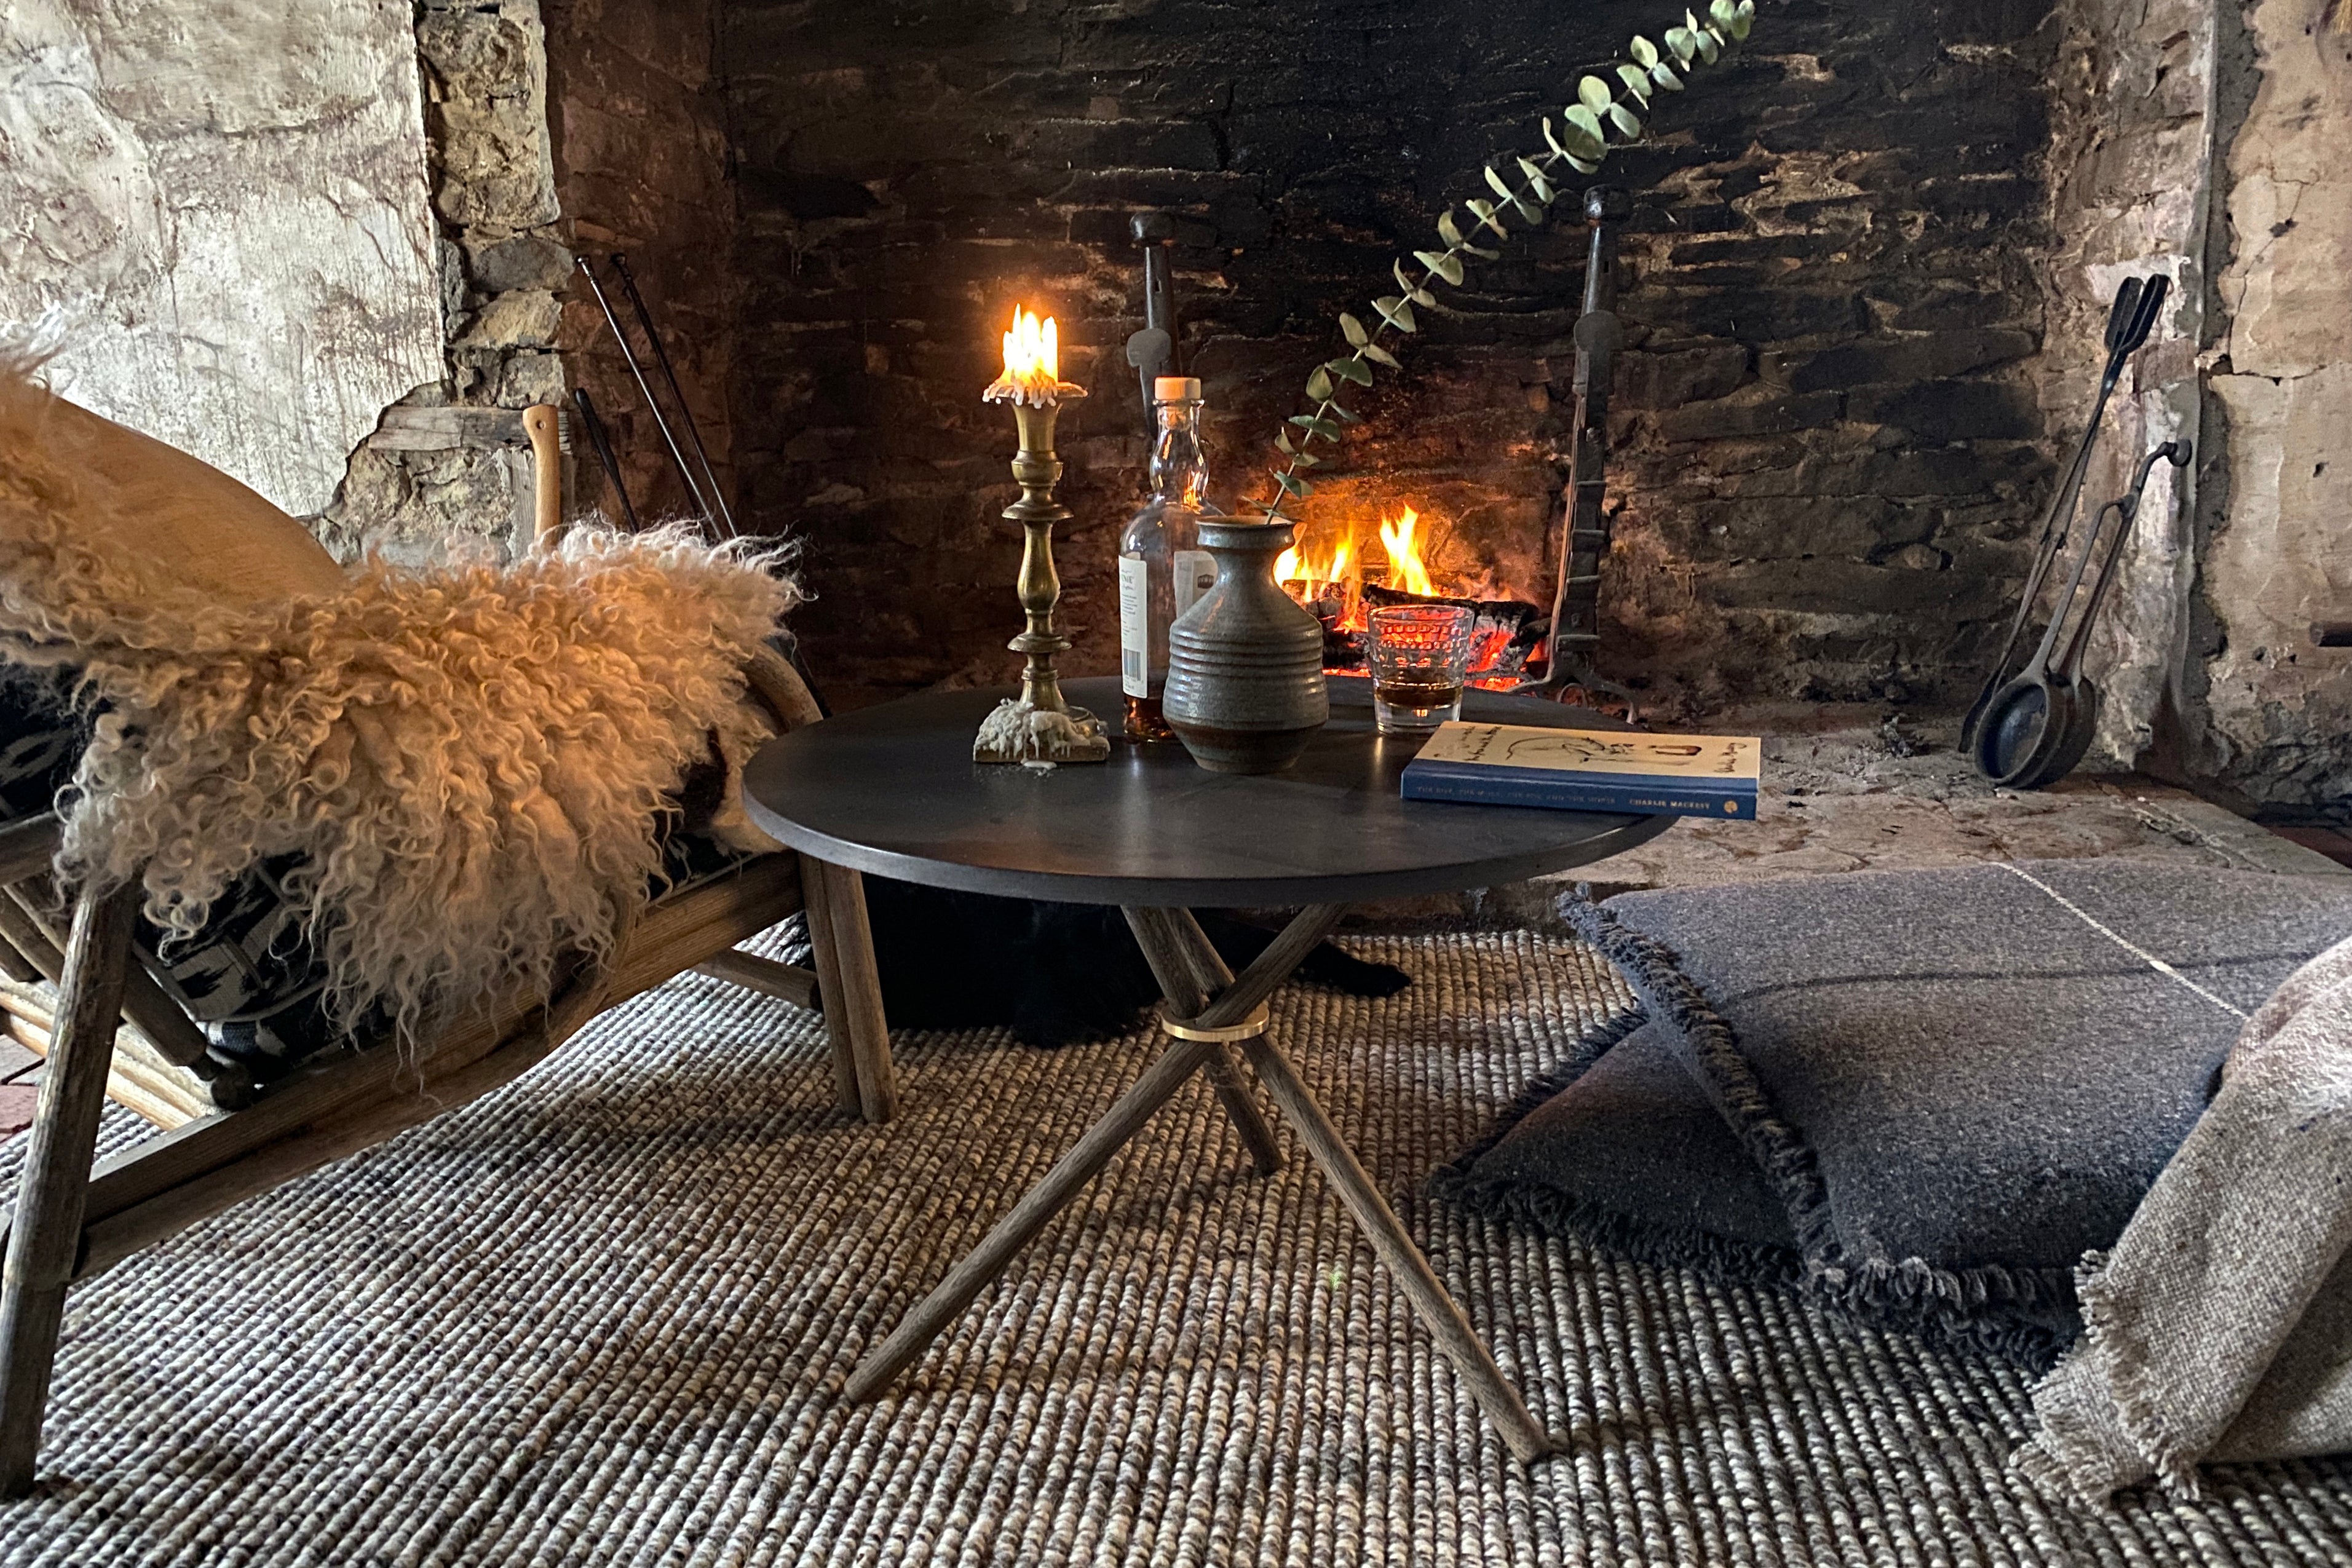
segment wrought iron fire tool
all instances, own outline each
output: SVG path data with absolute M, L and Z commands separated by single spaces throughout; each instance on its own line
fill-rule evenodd
M 740 532 L 726 502 L 690 406 L 684 395 L 663 341 L 648 308 L 641 295 L 624 253 L 613 252 L 609 258 L 631 303 L 687 432 L 689 442 L 708 486 L 706 516 L 716 507 L 716 519 L 730 539 L 740 537 Z
M 1514 689 L 1523 692 L 1557 696 L 1571 689 L 1616 696 L 1633 708 L 1633 692 L 1597 675 L 1591 656 L 1599 642 L 1599 594 L 1601 568 L 1610 549 L 1612 520 L 1605 509 L 1608 405 L 1616 352 L 1625 341 L 1622 325 L 1615 311 L 1617 226 L 1632 215 L 1631 196 L 1622 188 L 1600 184 L 1585 192 L 1584 214 L 1590 231 L 1582 312 L 1572 332 L 1576 347 L 1570 463 L 1545 675 Z
M 585 438 L 595 455 L 618 501 L 629 530 L 635 532 L 641 525 L 630 498 L 607 431 L 585 387 L 574 389 L 573 396 Z
M 1126 344 L 1127 362 L 1139 371 L 1147 437 L 1156 436 L 1153 384 L 1158 377 L 1182 374 L 1176 342 L 1177 322 L 1171 268 L 1171 251 L 1177 227 L 1172 216 L 1163 212 L 1139 213 L 1130 220 L 1130 231 L 1144 255 L 1144 298 L 1146 327 L 1130 336 Z
M 707 529 L 716 531 L 717 526 L 711 509 L 700 491 L 654 395 L 641 364 L 587 257 L 576 256 L 574 264 L 585 278 L 616 342 L 685 486 Z

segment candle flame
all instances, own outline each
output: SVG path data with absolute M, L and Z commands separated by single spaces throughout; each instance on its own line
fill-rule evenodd
M 1051 316 L 1040 321 L 1035 313 L 1016 305 L 1010 328 L 1003 335 L 1003 371 L 983 394 L 985 400 L 1010 400 L 1045 407 L 1070 394 L 1059 379 L 1057 326 Z

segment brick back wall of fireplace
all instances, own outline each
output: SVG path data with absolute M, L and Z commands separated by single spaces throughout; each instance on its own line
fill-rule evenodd
M 1263 494 L 1269 435 L 1335 337 L 1333 313 L 1391 289 L 1391 257 L 1425 244 L 1435 210 L 1481 190 L 1481 159 L 1540 144 L 1539 117 L 1569 99 L 1579 69 L 1676 18 L 1656 5 L 1357 3 L 1246 8 L 1176 0 L 1098 5 L 813 6 L 729 0 L 719 20 L 741 209 L 735 421 L 745 509 L 761 526 L 799 535 L 814 600 L 800 621 L 836 699 L 853 704 L 937 682 L 1010 679 L 1017 532 L 995 516 L 1009 498 L 1010 420 L 977 402 L 1015 299 L 1055 311 L 1065 326 L 1065 372 L 1094 394 L 1065 420 L 1064 616 L 1079 670 L 1110 668 L 1116 642 L 1110 557 L 1145 458 L 1140 397 L 1121 350 L 1140 309 L 1130 211 L 1162 206 L 1185 218 L 1179 264 L 1190 367 L 1208 382 L 1217 499 Z M 2042 319 L 2031 258 L 2042 236 L 2046 6 L 2026 0 L 1898 7 L 1773 0 L 1745 54 L 1657 105 L 1654 144 L 1612 157 L 1605 176 L 1633 191 L 1612 481 L 1620 542 L 1607 567 L 1605 669 L 1691 714 L 1742 696 L 1951 700 L 1985 652 L 2052 471 L 2029 372 Z M 1402 350 L 1408 373 L 1365 395 L 1337 478 L 1304 511 L 1310 534 L 1405 500 L 1447 521 L 1446 563 L 1543 596 L 1564 468 L 1584 233 L 1563 215 L 1475 271 Z

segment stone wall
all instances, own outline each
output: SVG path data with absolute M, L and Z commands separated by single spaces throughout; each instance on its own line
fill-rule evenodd
M 612 289 L 611 253 L 627 253 L 725 482 L 728 458 L 726 321 L 733 207 L 716 98 L 709 90 L 709 20 L 692 5 L 658 8 L 634 0 L 423 0 L 416 15 L 442 300 L 448 328 L 438 379 L 390 409 L 358 452 L 322 533 L 347 556 L 372 548 L 399 561 L 429 558 L 461 538 L 511 551 L 530 538 L 534 476 L 520 411 L 537 402 L 562 405 L 571 432 L 564 488 L 570 511 L 620 511 L 575 416 L 569 392 L 585 385 L 608 424 L 633 498 L 647 521 L 689 510 L 683 489 L 602 316 L 573 271 L 574 248 L 595 256 Z M 612 290 L 626 327 L 636 330 L 625 300 Z
M 336 505 L 319 521 L 322 538 L 347 557 L 369 549 L 403 562 L 429 559 L 461 539 L 509 549 L 530 535 L 532 470 L 521 437 L 520 408 L 562 398 L 566 379 L 553 343 L 559 313 L 554 290 L 564 287 L 568 267 L 549 142 L 545 50 L 538 0 L 422 0 L 415 12 L 415 44 L 423 70 L 436 251 L 446 333 L 438 379 L 384 412 L 376 430 L 354 454 Z
M 2163 271 L 2179 285 L 2172 310 L 2120 387 L 2084 496 L 2084 518 L 2124 486 L 2134 458 L 2164 438 L 2194 440 L 2199 458 L 2187 476 L 2158 469 L 2091 654 L 2088 669 L 2106 697 L 2098 750 L 2109 765 L 2149 765 L 2245 800 L 2271 805 L 2342 800 L 2352 788 L 2352 660 L 2308 646 L 2308 622 L 2352 614 L 2352 574 L 2340 542 L 2352 503 L 2352 317 L 2343 282 L 2352 260 L 2352 183 L 2334 153 L 2352 109 L 2352 20 L 2326 0 L 2262 0 L 2242 6 L 2166 0 L 2130 9 L 2078 0 L 2066 5 L 2055 67 L 2048 347 L 2037 363 L 2053 432 L 2071 440 L 2080 431 L 2097 375 L 2100 329 L 2116 280 L 2126 272 Z
M 2200 509 L 2200 570 L 2193 615 L 2180 763 L 2191 775 L 2260 802 L 2352 804 L 2352 653 L 2313 649 L 2305 634 L 2313 618 L 2352 619 L 2352 167 L 2345 157 L 2352 111 L 2352 8 L 2338 0 L 2256 0 L 2229 7 L 2227 134 L 2218 175 L 2225 194 L 2214 226 L 2215 300 L 2226 315 L 2207 353 L 2207 447 L 2225 463 L 2227 483 Z
M 1060 552 L 1078 668 L 1108 668 L 1113 629 L 1108 560 L 1143 458 L 1139 396 L 1119 351 L 1140 301 L 1126 218 L 1141 205 L 1179 211 L 1186 349 L 1208 385 L 1216 498 L 1259 492 L 1268 437 L 1329 338 L 1333 312 L 1387 288 L 1391 257 L 1421 244 L 1438 208 L 1480 191 L 1479 161 L 1534 145 L 1582 67 L 1675 16 L 1622 2 L 1563 11 L 1532 0 L 1465 6 L 1371 0 L 1337 11 L 1141 0 L 1114 9 L 1049 0 L 1017 8 L 824 7 L 732 0 L 721 23 L 741 180 L 746 508 L 765 526 L 803 533 L 818 602 L 803 614 L 821 676 L 853 700 L 947 679 L 1007 679 L 1016 534 L 994 517 L 1009 497 L 1010 423 L 976 401 L 1014 300 L 1060 316 L 1068 374 L 1095 395 L 1065 425 L 1073 522 Z M 1613 618 L 1602 665 L 1687 712 L 1739 694 L 1952 699 L 1975 669 L 2050 470 L 2029 366 L 2043 328 L 2032 254 L 2043 238 L 2041 6 L 1976 0 L 1913 11 L 1799 0 L 1766 6 L 1746 56 L 1661 104 L 1655 144 L 1611 161 L 1609 175 L 1636 193 L 1613 490 L 1625 505 L 1606 595 Z M 1559 503 L 1583 235 L 1560 220 L 1477 270 L 1409 348 L 1410 375 L 1367 398 L 1342 477 L 1306 509 L 1310 528 L 1403 499 L 1450 519 L 1452 567 L 1540 591 Z
M 373 0 L 287 0 L 267 6 L 90 5 L 62 0 L 26 0 L 0 8 L 0 320 L 27 326 L 52 312 L 58 335 L 50 384 L 85 405 L 198 454 L 298 514 L 325 507 L 343 473 L 345 455 L 374 426 L 383 405 L 440 376 L 441 322 L 429 226 L 417 64 L 406 5 Z

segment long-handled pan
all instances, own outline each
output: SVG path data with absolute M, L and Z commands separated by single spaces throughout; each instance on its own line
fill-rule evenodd
M 2126 279 L 2119 285 L 2104 336 L 2108 356 L 2083 439 L 2045 517 L 2036 547 L 2036 553 L 2011 626 L 1990 672 L 1963 721 L 1960 742 L 1964 751 L 1975 751 L 1990 702 L 2010 679 L 2010 665 L 2044 584 L 2065 546 L 2068 529 L 2107 402 L 2131 353 L 2146 342 L 2169 289 L 2168 279 L 2159 273 L 2146 279 Z
M 2049 627 L 2023 670 L 1990 698 L 1970 747 L 1972 761 L 1983 775 L 2008 788 L 2042 789 L 2073 770 L 2085 753 L 2095 729 L 2100 702 L 2098 689 L 2080 674 L 2090 630 L 2134 523 L 2147 479 L 2159 459 L 2184 466 L 2191 453 L 2188 443 L 2168 441 L 2149 451 L 2139 463 L 2128 490 L 2097 512 L 2067 584 L 2054 605 Z M 2095 555 L 2100 568 L 2084 594 L 2084 580 Z

